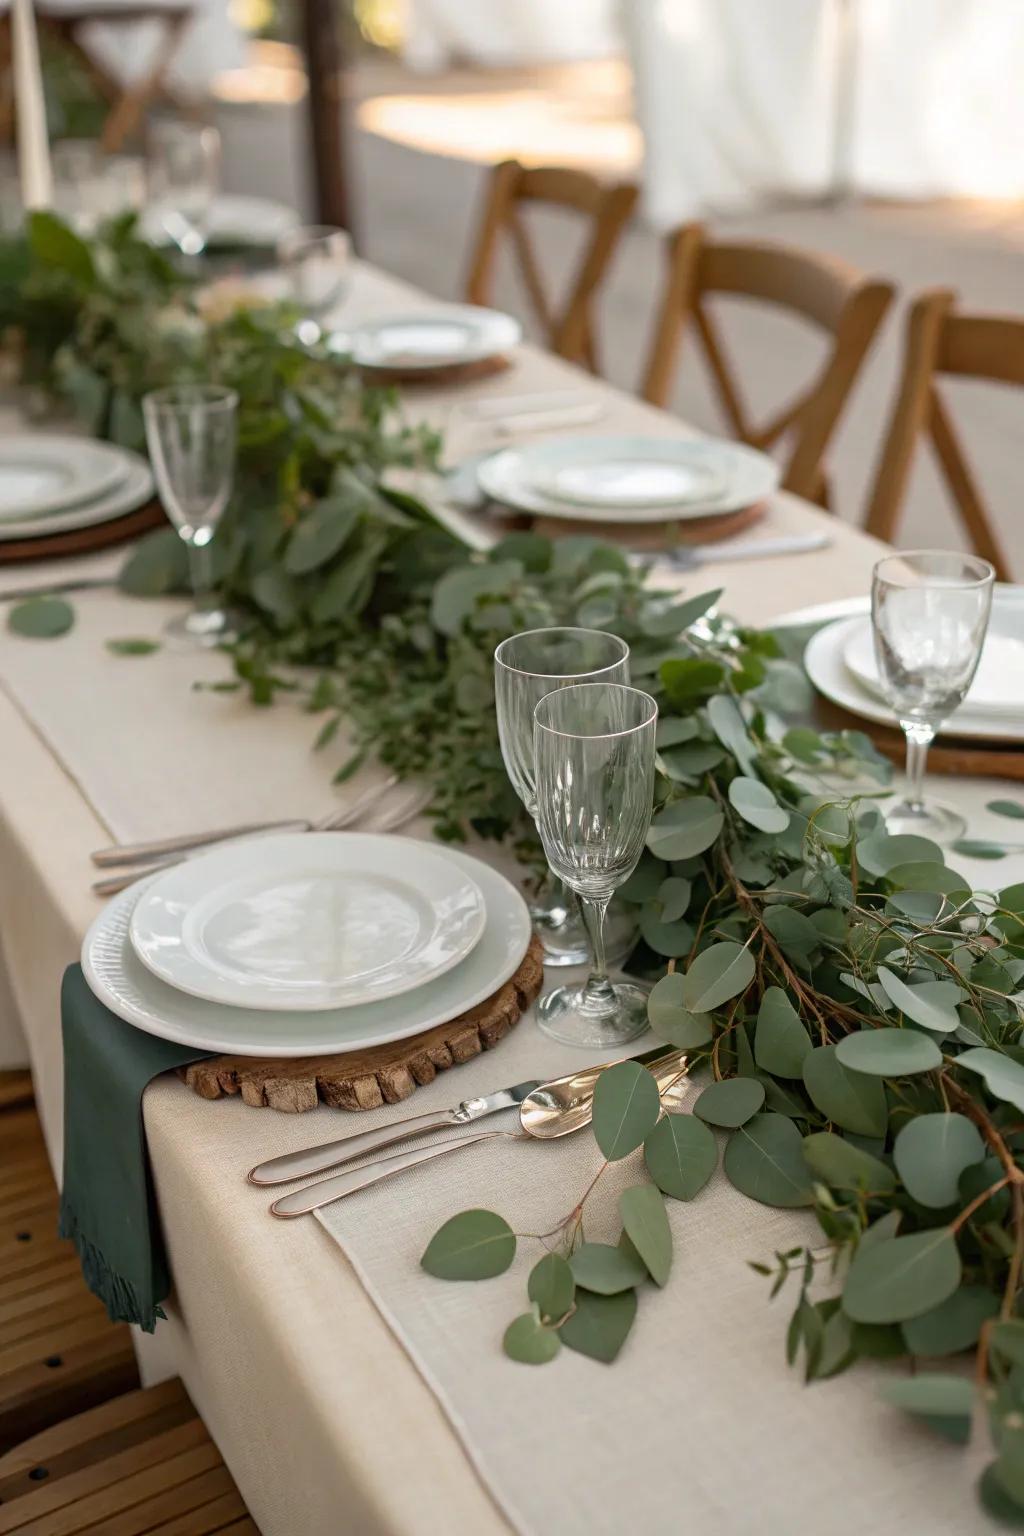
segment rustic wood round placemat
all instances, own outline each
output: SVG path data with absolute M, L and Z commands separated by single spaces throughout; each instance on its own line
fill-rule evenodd
M 377 368 L 363 368 L 359 371 L 366 385 L 435 386 L 455 385 L 480 381 L 505 372 L 512 365 L 507 357 L 497 356 L 468 363 L 443 366 L 429 369 Z
M 545 537 L 554 538 L 564 537 L 568 534 L 583 534 L 628 545 L 632 549 L 653 551 L 726 540 L 747 530 L 762 518 L 766 510 L 766 503 L 759 503 L 736 512 L 716 514 L 698 518 L 652 523 L 589 521 L 541 516 L 529 519 L 531 530 Z
M 0 542 L 0 565 L 63 558 L 89 554 L 129 542 L 166 523 L 166 518 L 158 502 L 154 500 L 131 512 L 93 527 Z
M 237 1093 L 247 1105 L 297 1113 L 316 1108 L 318 1103 L 345 1110 L 366 1110 L 407 1099 L 419 1086 L 433 1081 L 438 1072 L 454 1067 L 494 1047 L 514 1026 L 539 993 L 543 982 L 543 950 L 534 936 L 514 976 L 482 1003 L 449 1021 L 403 1041 L 349 1054 L 286 1059 L 216 1056 L 180 1069 L 179 1075 L 199 1095 L 210 1100 Z

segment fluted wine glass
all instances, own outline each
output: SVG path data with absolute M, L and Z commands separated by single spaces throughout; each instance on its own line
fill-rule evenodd
M 537 816 L 534 765 L 534 710 L 540 699 L 553 690 L 584 681 L 629 682 L 629 646 L 613 634 L 577 627 L 548 627 L 520 633 L 503 641 L 495 651 L 495 695 L 499 737 L 506 770 L 519 798 L 535 821 Z M 545 950 L 545 963 L 556 966 L 585 964 L 590 951 L 574 898 L 560 882 L 551 882 L 531 905 L 531 914 Z
M 872 589 L 872 626 L 876 659 L 883 692 L 896 714 L 907 741 L 907 795 L 885 817 L 891 833 L 917 833 L 944 844 L 957 840 L 967 828 L 963 817 L 951 807 L 924 798 L 923 785 L 928 749 L 939 728 L 963 702 L 979 664 L 990 615 L 994 578 L 994 568 L 984 559 L 946 551 L 924 550 L 891 555 L 874 566 Z
M 649 695 L 622 684 L 594 683 L 569 686 L 547 695 L 536 705 L 534 730 L 536 815 L 545 853 L 553 872 L 577 893 L 593 952 L 592 972 L 584 984 L 561 986 L 544 995 L 537 1006 L 540 1028 L 563 1043 L 591 1047 L 617 1046 L 635 1038 L 647 1029 L 647 988 L 632 982 L 611 983 L 605 962 L 604 919 L 613 892 L 630 877 L 642 854 L 652 813 L 657 705 Z

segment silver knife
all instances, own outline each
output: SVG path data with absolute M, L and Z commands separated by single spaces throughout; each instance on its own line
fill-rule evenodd
M 253 1167 L 247 1175 L 249 1183 L 263 1187 L 291 1181 L 353 1161 L 416 1135 L 448 1126 L 469 1124 L 504 1109 L 516 1106 L 541 1085 L 542 1079 L 526 1081 L 488 1095 L 466 1100 L 451 1108 L 415 1115 L 373 1130 L 358 1132 L 319 1146 L 279 1156 Z
M 343 1165 L 416 1135 L 440 1128 L 469 1124 L 501 1110 L 517 1105 L 544 1083 L 544 1079 L 523 1082 L 482 1097 L 467 1100 L 453 1107 L 409 1117 L 371 1131 L 357 1132 L 328 1143 L 273 1158 L 252 1168 L 247 1175 L 249 1183 L 262 1187 L 288 1182 Z M 654 1064 L 676 1048 L 662 1043 L 631 1059 L 643 1065 Z
M 811 552 L 824 548 L 832 543 L 832 535 L 823 529 L 811 532 L 783 535 L 769 539 L 757 539 L 729 540 L 686 548 L 681 546 L 668 551 L 664 557 L 667 563 L 680 570 L 694 569 L 708 564 L 776 557 Z

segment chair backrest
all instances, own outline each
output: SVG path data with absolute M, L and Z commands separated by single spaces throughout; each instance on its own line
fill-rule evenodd
M 909 308 L 903 370 L 888 435 L 880 457 L 866 517 L 866 530 L 892 542 L 907 487 L 917 442 L 924 432 L 930 436 L 944 477 L 976 552 L 994 564 L 999 579 L 1010 579 L 1004 549 L 986 511 L 938 384 L 938 375 L 968 377 L 1024 386 L 1024 318 L 956 313 L 956 296 L 951 290 L 939 289 L 922 293 Z
M 771 243 L 714 241 L 699 224 L 689 224 L 674 232 L 668 239 L 668 271 L 643 385 L 644 398 L 660 406 L 668 405 L 685 328 L 692 321 L 704 350 L 722 407 L 736 436 L 752 446 L 767 449 L 788 433 L 793 441 L 783 472 L 783 487 L 827 506 L 829 497 L 823 457 L 862 363 L 894 294 L 891 283 L 869 278 L 841 260 Z M 833 338 L 826 358 L 811 384 L 764 425 L 757 428 L 750 420 L 705 299 L 716 294 L 738 296 L 784 310 L 805 319 Z
M 606 185 L 584 171 L 560 168 L 527 168 L 513 160 L 498 165 L 492 174 L 485 208 L 476 240 L 465 292 L 470 303 L 489 303 L 498 241 L 505 234 L 511 239 L 527 293 L 552 351 L 598 372 L 598 357 L 592 303 L 636 202 L 637 188 L 627 184 Z M 591 226 L 581 261 L 566 296 L 559 305 L 548 299 L 522 210 L 529 203 L 542 203 L 568 209 L 585 218 Z

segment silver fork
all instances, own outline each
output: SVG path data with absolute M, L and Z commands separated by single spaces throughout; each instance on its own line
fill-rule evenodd
M 341 811 L 335 812 L 315 823 L 263 824 L 247 829 L 240 829 L 216 839 L 218 843 L 256 831 L 281 830 L 284 825 L 299 831 L 339 831 L 361 819 L 381 797 L 398 783 L 397 776 L 391 776 L 388 780 L 368 791 L 352 805 Z M 194 853 L 203 851 L 208 844 L 192 844 L 187 852 L 177 856 L 171 855 L 142 866 L 136 865 L 92 883 L 92 891 L 99 896 L 110 896 L 151 875 L 178 865 Z M 387 815 L 381 817 L 371 830 L 382 833 L 395 829 L 420 813 L 429 797 L 429 790 L 422 795 L 398 807 Z

